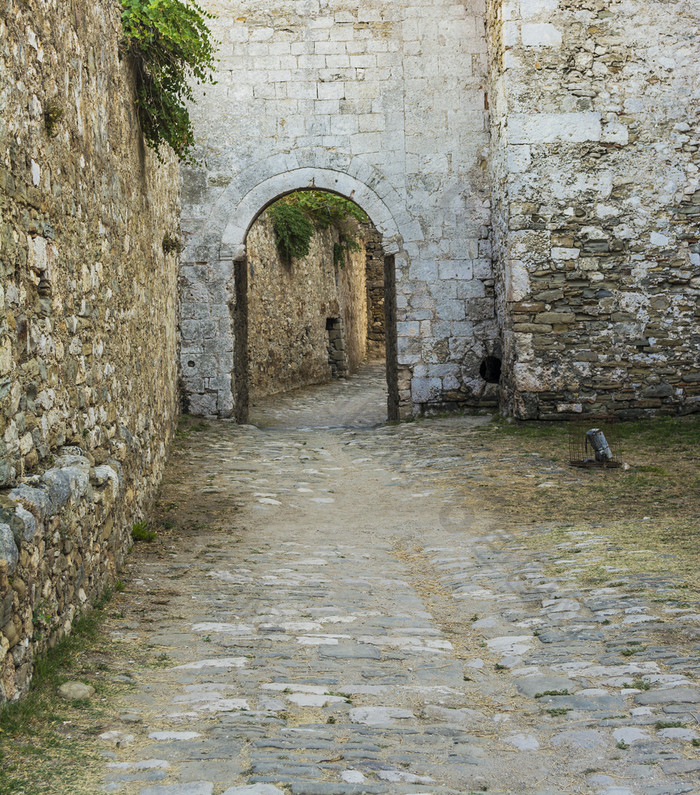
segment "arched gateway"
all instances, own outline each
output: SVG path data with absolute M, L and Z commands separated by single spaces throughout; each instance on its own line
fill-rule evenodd
M 296 190 L 310 189 L 331 191 L 352 200 L 364 210 L 381 236 L 384 260 L 386 351 L 389 419 L 399 419 L 396 319 L 395 265 L 397 256 L 403 257 L 403 241 L 420 231 L 408 224 L 401 230 L 394 217 L 400 209 L 396 193 L 376 174 L 372 175 L 374 188 L 369 187 L 354 176 L 328 167 L 309 166 L 299 167 L 297 157 L 287 157 L 282 164 L 277 157 L 260 162 L 231 182 L 218 201 L 208 221 L 208 229 L 220 231 L 220 241 L 212 243 L 206 263 L 183 269 L 184 288 L 182 302 L 183 318 L 196 314 L 202 305 L 217 306 L 215 312 L 218 322 L 182 322 L 182 381 L 190 401 L 190 410 L 199 413 L 233 416 L 240 422 L 248 421 L 248 333 L 247 290 L 248 274 L 246 245 L 248 232 L 259 215 L 278 198 Z M 213 374 L 203 377 L 197 365 L 200 341 L 208 327 L 211 334 L 212 346 L 206 362 Z M 185 251 L 185 258 L 196 256 L 196 250 Z M 289 169 L 279 173 L 273 172 L 282 165 Z M 349 170 L 357 170 L 350 162 Z
M 233 263 L 244 260 L 246 231 L 264 206 L 287 191 L 312 186 L 338 192 L 362 205 L 382 234 L 385 254 L 395 257 L 397 382 L 402 414 L 444 407 L 496 405 L 523 418 L 557 418 L 573 412 L 635 416 L 651 411 L 682 412 L 700 409 L 696 302 L 700 263 L 697 221 L 700 202 L 691 132 L 697 124 L 697 64 L 689 57 L 688 4 L 676 3 L 577 4 L 554 0 L 254 0 L 202 0 L 220 45 L 217 84 L 198 88 L 192 111 L 200 162 L 183 170 L 182 226 L 186 247 L 182 272 L 182 379 L 193 413 L 243 417 L 236 407 L 236 288 Z M 655 47 L 640 47 L 639 31 L 666 31 L 663 59 Z
M 282 195 L 301 188 L 330 190 L 354 201 L 366 212 L 381 235 L 384 254 L 392 260 L 386 306 L 395 307 L 393 351 L 389 351 L 390 414 L 395 416 L 397 399 L 406 414 L 427 406 L 497 403 L 497 386 L 480 377 L 480 367 L 485 355 L 500 355 L 489 237 L 490 210 L 487 189 L 486 39 L 482 12 L 452 3 L 411 4 L 395 3 L 290 2 L 224 4 L 210 0 L 204 5 L 218 16 L 212 23 L 222 50 L 217 84 L 202 90 L 193 111 L 201 164 L 185 169 L 183 183 L 183 231 L 186 244 L 182 272 L 182 381 L 192 413 L 244 417 L 244 324 L 241 317 L 245 294 L 245 245 L 248 229 L 265 207 Z

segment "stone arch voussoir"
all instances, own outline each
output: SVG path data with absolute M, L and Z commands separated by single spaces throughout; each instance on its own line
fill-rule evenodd
M 220 236 L 221 243 L 219 255 L 221 260 L 237 260 L 245 257 L 245 242 L 248 231 L 262 211 L 279 197 L 299 189 L 312 188 L 332 191 L 356 202 L 367 214 L 381 235 L 384 254 L 397 254 L 403 247 L 405 241 L 421 239 L 420 227 L 409 218 L 399 195 L 374 167 L 350 157 L 323 151 L 315 151 L 310 153 L 293 153 L 276 155 L 250 166 L 234 178 L 217 201 L 206 224 L 208 234 Z

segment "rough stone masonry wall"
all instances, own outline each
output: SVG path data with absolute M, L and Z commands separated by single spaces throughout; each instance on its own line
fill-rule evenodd
M 199 91 L 194 116 L 202 166 L 185 169 L 183 177 L 183 229 L 187 242 L 183 272 L 183 320 L 205 319 L 218 328 L 216 341 L 191 339 L 183 349 L 183 377 L 193 411 L 226 414 L 233 410 L 232 383 L 233 331 L 225 313 L 232 300 L 231 261 L 241 256 L 249 224 L 261 209 L 283 192 L 314 185 L 335 190 L 360 204 L 383 235 L 386 253 L 396 253 L 397 284 L 398 354 L 404 410 L 417 412 L 434 406 L 496 403 L 498 386 L 485 383 L 478 371 L 485 355 L 492 352 L 498 340 L 490 252 L 490 186 L 488 180 L 487 50 L 484 0 L 355 0 L 242 0 L 233 6 L 222 0 L 205 0 L 204 6 L 215 13 L 214 33 L 221 42 L 218 84 Z
M 175 164 L 161 165 L 143 147 L 133 103 L 133 84 L 128 63 L 119 57 L 120 7 L 116 2 L 4 0 L 0 17 L 0 406 L 0 702 L 15 698 L 29 684 L 34 656 L 69 631 L 76 615 L 102 592 L 129 547 L 131 522 L 144 516 L 158 484 L 176 414 L 176 257 L 163 255 L 163 236 L 177 232 L 178 186 Z
M 350 253 L 343 268 L 334 265 L 333 248 L 338 234 L 330 229 L 315 233 L 311 241 L 309 255 L 302 259 L 294 259 L 291 265 L 282 261 L 274 241 L 274 233 L 270 219 L 264 214 L 256 222 L 248 235 L 248 296 L 250 395 L 254 398 L 326 381 L 332 376 L 329 364 L 327 318 L 342 318 L 349 370 L 354 373 L 364 358 L 366 350 L 367 321 L 364 250 Z
M 700 409 L 700 250 L 699 246 L 700 196 L 698 123 L 700 119 L 700 6 L 678 0 L 493 0 L 489 4 L 493 154 L 491 168 L 495 199 L 494 236 L 500 283 L 499 309 L 504 331 L 506 408 L 523 418 L 552 418 L 570 412 L 611 413 L 634 417 L 652 410 L 671 414 Z
M 366 265 L 367 309 L 367 339 L 368 357 L 375 359 L 381 359 L 385 357 L 385 297 L 384 274 L 384 254 L 380 237 L 371 224 L 365 223 L 363 227 L 363 233 L 365 240 Z

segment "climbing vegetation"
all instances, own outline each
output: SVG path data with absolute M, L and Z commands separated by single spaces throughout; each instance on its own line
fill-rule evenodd
M 293 258 L 304 258 L 309 252 L 311 239 L 315 233 L 315 227 L 310 219 L 298 205 L 285 198 L 277 202 L 270 207 L 268 212 L 273 224 L 276 245 L 283 260 L 290 263 Z
M 358 236 L 357 223 L 368 221 L 367 217 L 360 207 L 350 200 L 329 192 L 314 190 L 294 192 L 275 202 L 268 210 L 273 226 L 277 248 L 283 260 L 290 262 L 294 258 L 302 258 L 309 254 L 311 240 L 316 232 L 333 227 L 338 231 L 338 240 L 334 245 L 334 261 L 336 265 L 343 266 L 348 252 L 360 250 L 361 246 Z
M 194 162 L 191 153 L 194 142 L 193 130 L 186 103 L 193 100 L 191 81 L 212 82 L 216 45 L 207 26 L 207 20 L 214 17 L 191 0 L 121 0 L 124 47 L 134 62 L 136 73 L 136 102 L 140 121 L 145 140 L 162 162 L 161 145 L 166 143 L 184 162 Z

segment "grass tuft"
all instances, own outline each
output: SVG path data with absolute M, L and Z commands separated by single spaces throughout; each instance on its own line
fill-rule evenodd
M 135 542 L 151 542 L 155 540 L 157 536 L 157 533 L 149 528 L 147 523 L 142 521 L 133 523 L 131 534 L 132 538 Z

